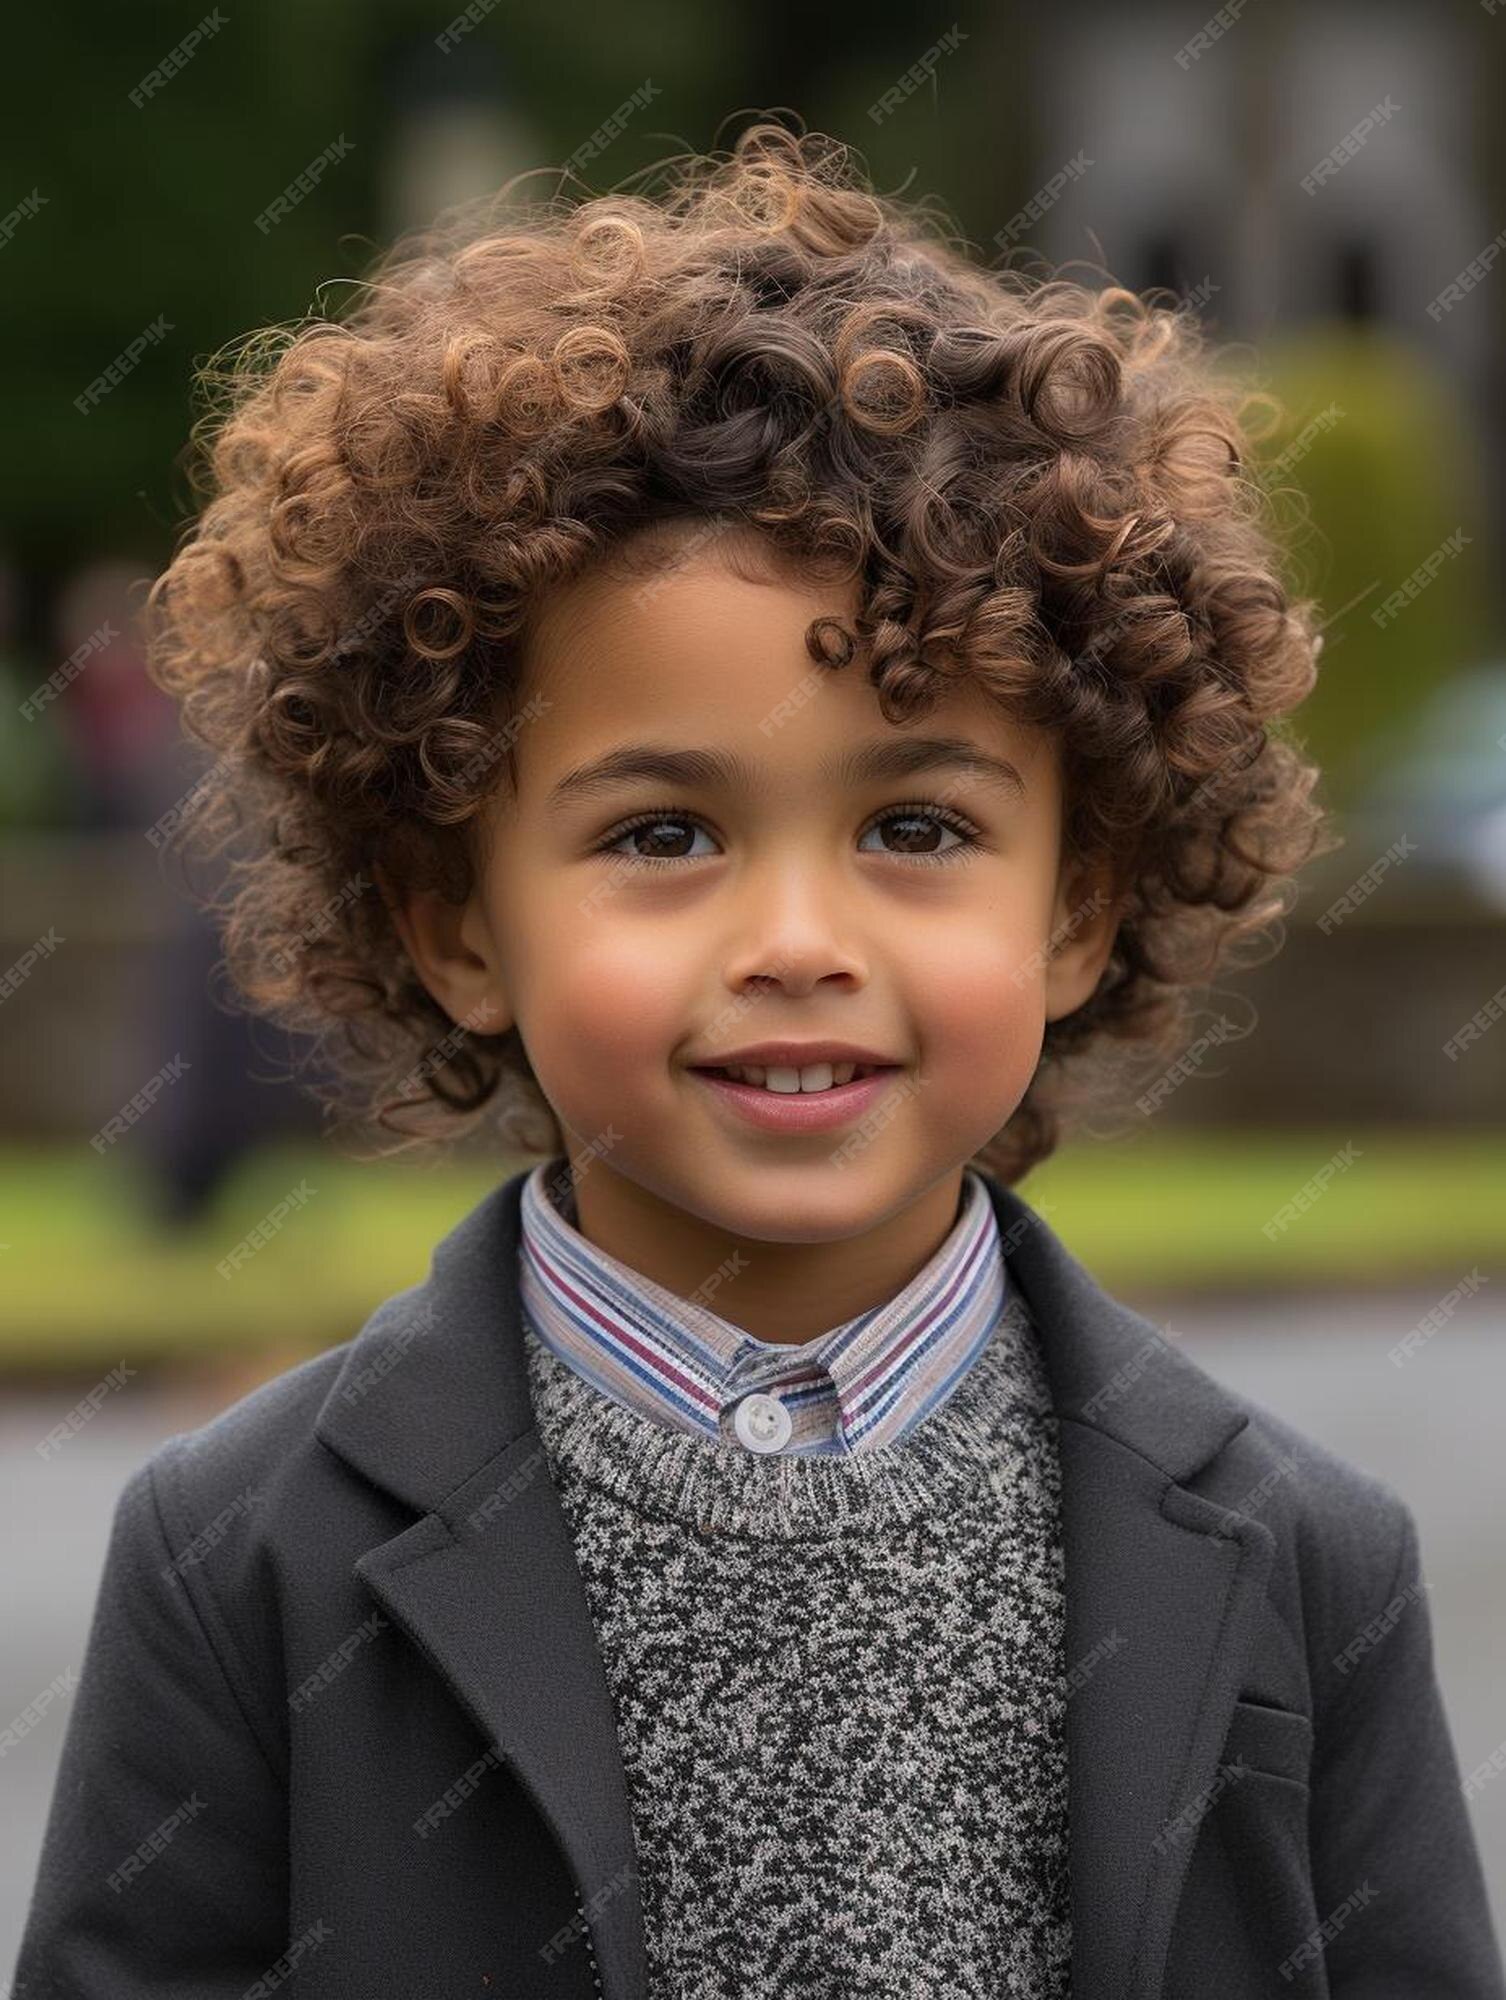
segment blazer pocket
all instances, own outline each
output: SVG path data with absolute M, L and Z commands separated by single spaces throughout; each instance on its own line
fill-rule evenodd
M 1308 1784 L 1314 1727 L 1307 1715 L 1242 1698 L 1234 1703 L 1221 1762 L 1243 1764 L 1253 1772 L 1279 1777 L 1304 1786 Z

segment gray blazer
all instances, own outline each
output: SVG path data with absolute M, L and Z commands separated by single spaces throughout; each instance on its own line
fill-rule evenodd
M 169 1439 L 121 1491 L 13 1989 L 26 2000 L 137 2000 L 170 1994 L 217 2000 L 289 1990 L 310 1999 L 646 1995 L 645 1953 L 629 1806 L 610 1699 L 563 1511 L 532 1424 L 517 1294 L 521 1172 L 492 1191 L 438 1246 L 427 1281 L 383 1304 L 355 1338 L 265 1384 L 201 1429 Z M 1026 1201 L 988 1177 L 1010 1269 L 1039 1326 L 1060 1429 L 1067 1594 L 1069 1807 L 1074 2000 L 1239 2000 L 1256 1996 L 1502 2000 L 1506 1987 L 1434 1667 L 1416 1527 L 1398 1494 L 1210 1378 L 1146 1319 L 1107 1296 Z

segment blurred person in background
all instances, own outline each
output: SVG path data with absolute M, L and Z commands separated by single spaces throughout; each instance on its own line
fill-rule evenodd
M 74 664 L 55 704 L 68 772 L 67 791 L 79 830 L 114 837 L 160 872 L 166 937 L 121 996 L 119 1034 L 141 1052 L 132 1072 L 150 1075 L 164 1048 L 186 1060 L 184 1086 L 164 1093 L 138 1131 L 151 1209 L 166 1227 L 188 1227 L 204 1216 L 239 1160 L 269 1140 L 312 1136 L 320 1124 L 306 1094 L 286 1086 L 291 1053 L 287 1039 L 234 1004 L 217 975 L 221 940 L 199 892 L 224 874 L 220 863 L 200 863 L 190 881 L 163 833 L 193 808 L 208 758 L 182 731 L 177 708 L 147 676 L 138 614 L 149 576 L 135 563 L 115 558 L 87 565 L 68 581 L 57 601 L 52 651 Z

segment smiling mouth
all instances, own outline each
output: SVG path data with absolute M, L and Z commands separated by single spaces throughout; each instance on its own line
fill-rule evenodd
M 892 1064 L 856 1064 L 850 1063 L 809 1065 L 804 1071 L 786 1067 L 732 1066 L 697 1066 L 697 1073 L 778 1096 L 834 1095 L 877 1074 L 889 1073 L 901 1066 Z

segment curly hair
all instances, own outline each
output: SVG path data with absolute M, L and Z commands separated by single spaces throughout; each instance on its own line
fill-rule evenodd
M 1089 1001 L 1049 1024 L 1028 1093 L 977 1162 L 1012 1183 L 1054 1150 L 1074 1080 L 1109 1043 L 1165 1049 L 1186 1029 L 1188 992 L 1272 917 L 1327 819 L 1284 717 L 1311 689 L 1321 643 L 1308 601 L 1290 601 L 1271 494 L 1255 463 L 1247 410 L 1263 396 L 1223 368 L 1189 310 L 1124 288 L 980 267 L 924 207 L 877 194 L 840 143 L 760 120 L 727 151 L 663 162 L 664 188 L 504 207 L 511 186 L 399 240 L 356 287 L 351 310 L 257 333 L 205 365 L 191 479 L 204 505 L 150 591 L 146 621 L 150 669 L 214 759 L 180 815 L 182 839 L 235 852 L 221 900 L 226 965 L 247 1004 L 317 1042 L 333 1107 L 406 1144 L 460 1134 L 488 1108 L 502 1136 L 529 1152 L 558 1151 L 561 1134 L 518 1037 L 452 1022 L 417 977 L 373 878 L 462 897 L 473 880 L 472 823 L 505 771 L 531 619 L 550 590 L 660 521 L 750 523 L 793 568 L 857 584 L 856 620 L 807 630 L 810 657 L 834 671 L 860 653 L 886 719 L 920 715 L 964 675 L 1062 749 L 1064 857 L 1106 865 L 1122 908 L 1111 956 Z

